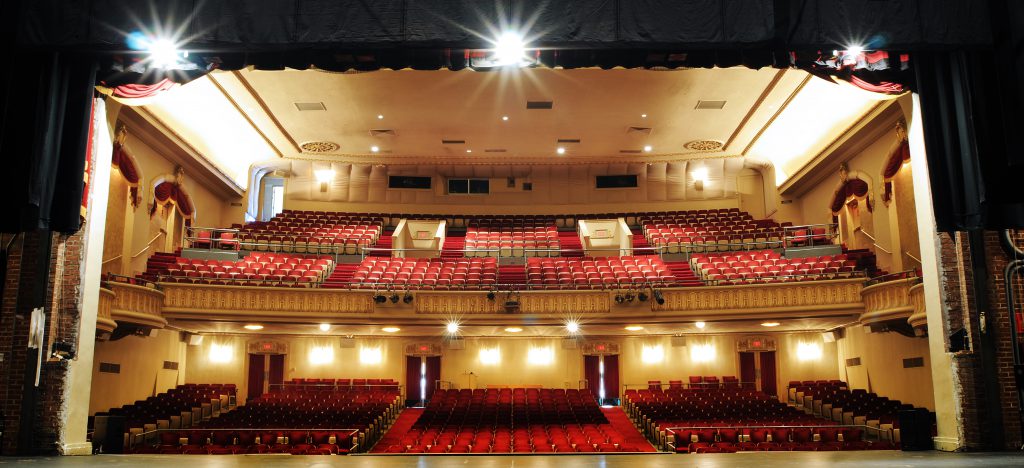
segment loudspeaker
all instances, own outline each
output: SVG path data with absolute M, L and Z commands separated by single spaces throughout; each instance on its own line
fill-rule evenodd
M 188 341 L 188 345 L 193 346 L 198 346 L 202 344 L 203 340 L 204 337 L 202 335 L 190 334 L 189 337 Z
M 827 331 L 822 333 L 822 338 L 825 343 L 829 343 L 837 341 L 836 340 L 836 335 L 834 331 Z
M 928 410 L 919 408 L 910 410 L 902 410 L 898 412 L 898 417 L 900 425 L 900 440 L 902 451 L 917 451 L 930 450 L 934 448 L 931 438 L 931 419 Z
M 672 336 L 671 339 L 671 346 L 676 347 L 685 347 L 686 345 L 686 337 L 682 336 Z

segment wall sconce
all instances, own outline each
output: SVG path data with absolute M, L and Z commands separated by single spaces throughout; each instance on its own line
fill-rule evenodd
M 707 168 L 700 168 L 695 170 L 691 174 L 691 176 L 694 181 L 694 189 L 697 191 L 703 191 L 706 182 L 708 178 L 708 172 Z
M 316 179 L 320 184 L 320 192 L 328 192 L 328 184 L 334 179 L 336 172 L 332 169 L 320 169 L 313 172 Z

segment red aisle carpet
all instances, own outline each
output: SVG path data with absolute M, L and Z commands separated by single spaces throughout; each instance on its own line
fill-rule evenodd
M 400 440 L 402 435 L 409 431 L 423 412 L 424 408 L 405 408 L 400 414 L 388 431 L 384 434 L 369 453 L 384 453 L 389 445 Z
M 610 423 L 625 439 L 627 444 L 633 445 L 641 452 L 655 452 L 657 451 L 638 430 L 620 407 L 614 407 L 610 408 L 600 408 Z

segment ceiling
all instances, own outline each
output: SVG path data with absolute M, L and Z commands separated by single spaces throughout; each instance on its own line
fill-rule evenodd
M 784 319 L 771 319 L 780 323 L 774 327 L 760 326 L 767 319 L 749 320 L 706 320 L 705 329 L 698 329 L 692 321 L 663 321 L 641 320 L 629 323 L 628 318 L 616 317 L 579 319 L 581 336 L 636 336 L 694 334 L 708 334 L 824 331 L 856 321 L 857 315 L 837 315 L 829 317 L 788 317 Z M 265 327 L 256 333 L 242 328 L 248 323 L 238 322 L 171 319 L 171 325 L 193 332 L 258 335 L 365 336 L 445 337 L 446 320 L 421 320 L 414 324 L 409 323 L 412 318 L 396 318 L 389 321 L 385 319 L 333 322 L 328 332 L 321 331 L 318 323 L 257 322 Z M 508 320 L 474 319 L 461 324 L 459 334 L 468 337 L 560 337 L 567 336 L 561 320 L 538 323 L 511 316 Z M 390 333 L 381 331 L 386 326 L 398 326 L 401 331 Z M 504 328 L 513 326 L 523 328 L 519 333 L 506 332 Z M 636 331 L 624 330 L 624 326 L 642 326 L 644 330 Z
M 339 162 L 406 163 L 429 160 L 435 164 L 625 162 L 647 162 L 707 157 L 746 155 L 766 158 L 782 169 L 781 183 L 878 104 L 864 92 L 854 92 L 797 70 L 749 69 L 625 70 L 527 68 L 486 72 L 391 70 L 341 73 L 307 70 L 215 72 L 170 92 L 144 107 L 244 189 L 250 166 L 284 158 Z M 721 142 L 720 149 L 708 151 L 689 150 L 686 143 L 705 140 Z M 551 109 L 527 109 L 527 101 L 550 101 Z M 700 101 L 719 101 L 721 108 L 699 109 Z M 320 110 L 301 110 L 296 106 L 305 104 Z M 311 149 L 306 143 L 328 143 Z M 567 150 L 562 156 L 555 152 L 560 146 Z M 461 140 L 466 143 L 445 143 L 441 140 Z M 580 141 L 559 143 L 559 138 Z

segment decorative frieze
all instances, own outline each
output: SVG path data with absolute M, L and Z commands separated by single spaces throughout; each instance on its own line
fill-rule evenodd
M 368 291 L 354 291 L 330 289 L 308 289 L 209 285 L 161 283 L 164 294 L 164 313 L 170 318 L 207 318 L 216 317 L 226 319 L 245 317 L 265 317 L 286 319 L 331 317 L 346 314 L 369 314 L 373 309 L 372 293 Z
M 907 278 L 878 283 L 864 288 L 861 294 L 864 302 L 864 312 L 860 318 L 861 324 L 866 325 L 898 320 L 907 320 L 912 314 L 914 307 L 910 300 L 909 290 L 920 280 L 916 278 Z
M 100 288 L 99 295 L 99 303 L 97 313 L 96 327 L 97 331 L 96 335 L 97 339 L 104 340 L 112 332 L 116 329 L 117 325 L 116 321 L 112 317 L 111 312 L 115 298 L 115 293 L 109 289 L 105 288 Z
M 665 303 L 660 305 L 652 301 L 652 310 L 659 312 L 681 312 L 698 311 L 702 314 L 751 315 L 776 314 L 781 312 L 832 313 L 839 311 L 859 312 L 863 307 L 860 294 L 863 283 L 863 279 L 844 279 L 824 281 L 764 284 L 672 289 L 662 290 Z
M 917 284 L 910 287 L 909 291 L 910 301 L 913 311 L 906 321 L 914 328 L 915 332 L 918 336 L 923 336 L 927 334 L 927 320 L 925 298 L 923 284 Z
M 110 313 L 112 319 L 118 323 L 126 323 L 156 328 L 162 328 L 166 326 L 167 322 L 162 314 L 164 295 L 160 290 L 149 287 L 122 283 L 112 282 L 108 284 L 113 294 L 113 301 Z

